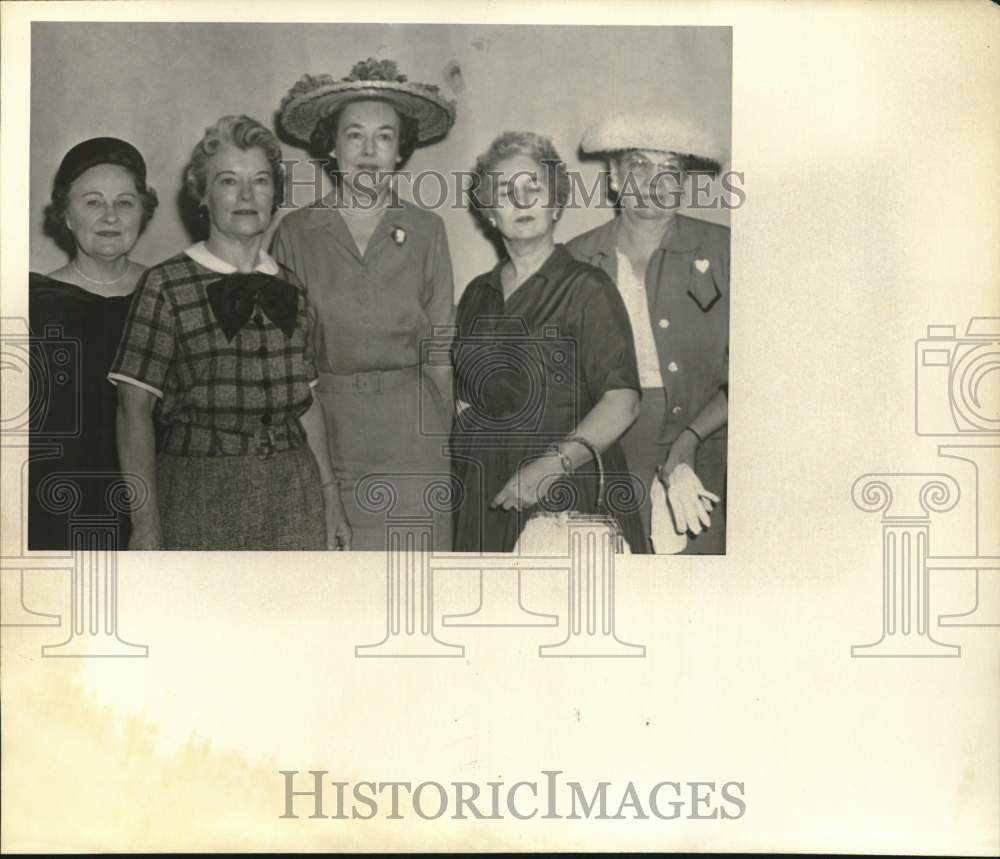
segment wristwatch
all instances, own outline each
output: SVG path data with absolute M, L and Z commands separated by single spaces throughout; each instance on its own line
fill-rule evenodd
M 552 454 L 558 457 L 563 471 L 567 474 L 573 474 L 574 470 L 574 466 L 572 461 L 566 453 L 562 449 L 561 443 L 553 443 L 547 448 L 547 452 Z

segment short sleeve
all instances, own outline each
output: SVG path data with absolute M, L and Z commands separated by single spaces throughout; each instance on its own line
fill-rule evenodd
M 164 281 L 154 268 L 144 275 L 133 297 L 117 353 L 107 376 L 112 383 L 126 382 L 144 389 L 162 399 L 166 379 L 176 348 L 174 310 L 163 290 Z
M 426 275 L 431 287 L 430 299 L 426 312 L 432 326 L 448 326 L 454 324 L 455 314 L 453 272 L 447 236 L 443 222 L 438 219 L 431 247 Z
M 614 285 L 604 272 L 595 270 L 580 312 L 578 326 L 578 338 L 579 358 L 585 384 L 594 402 L 598 402 L 609 390 L 632 389 L 641 392 L 632 329 L 623 300 Z

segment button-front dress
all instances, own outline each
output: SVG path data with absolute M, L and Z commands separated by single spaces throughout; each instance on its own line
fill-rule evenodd
M 458 398 L 465 406 L 456 420 L 454 459 L 456 476 L 463 501 L 457 512 L 455 546 L 460 551 L 511 552 L 532 511 L 492 509 L 491 501 L 520 467 L 545 453 L 549 445 L 569 435 L 610 389 L 640 389 L 633 339 L 627 311 L 613 283 L 598 269 L 573 259 L 565 247 L 559 244 L 539 270 L 505 299 L 500 278 L 502 263 L 472 281 L 463 294 L 457 313 L 457 338 L 453 348 Z M 608 477 L 608 504 L 634 554 L 648 551 L 625 458 L 618 441 L 604 451 L 601 458 Z M 596 512 L 597 476 L 593 461 L 577 468 L 566 491 L 548 502 L 549 509 L 559 510 L 562 504 L 583 514 Z
M 448 365 L 449 327 L 453 322 L 454 300 L 451 262 L 443 220 L 437 215 L 405 201 L 394 201 L 382 215 L 363 253 L 359 251 L 343 217 L 326 198 L 286 216 L 278 227 L 272 247 L 273 257 L 296 272 L 308 291 L 317 316 L 315 343 L 318 373 L 317 395 L 323 404 L 332 464 L 341 485 L 341 495 L 352 530 L 354 549 L 384 550 L 390 522 L 409 519 L 432 523 L 435 549 L 451 550 L 451 476 L 447 448 L 452 412 L 425 367 L 431 360 Z

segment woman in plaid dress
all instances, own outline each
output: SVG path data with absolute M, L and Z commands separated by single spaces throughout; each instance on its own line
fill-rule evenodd
M 123 471 L 137 474 L 146 482 L 149 497 L 134 500 L 131 549 L 260 550 L 349 548 L 351 537 L 330 462 L 321 407 L 311 392 L 318 378 L 312 352 L 313 312 L 301 283 L 262 249 L 263 238 L 274 211 L 281 183 L 280 144 L 264 126 L 247 116 L 225 116 L 209 129 L 195 148 L 186 173 L 186 187 L 209 226 L 209 238 L 150 269 L 137 290 L 109 379 L 119 387 L 118 446 Z M 154 406 L 166 430 L 158 454 L 154 442 Z

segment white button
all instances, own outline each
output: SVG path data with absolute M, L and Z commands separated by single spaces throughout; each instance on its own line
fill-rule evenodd
M 665 329 L 669 327 L 669 320 L 665 318 L 661 318 L 658 322 L 658 326 L 662 329 Z
M 674 415 L 679 414 L 682 410 L 683 409 L 679 406 L 674 406 L 671 411 Z
M 671 361 L 667 366 L 667 370 L 672 373 L 677 372 L 679 368 L 675 362 Z

